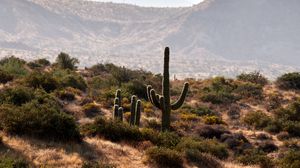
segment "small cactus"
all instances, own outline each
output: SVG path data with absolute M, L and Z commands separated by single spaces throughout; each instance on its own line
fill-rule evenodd
M 185 83 L 181 94 L 179 98 L 175 103 L 171 104 L 170 95 L 170 86 L 169 65 L 169 56 L 170 52 L 168 47 L 165 48 L 164 61 L 164 68 L 162 86 L 162 95 L 156 94 L 156 91 L 149 85 L 147 88 L 147 92 L 148 98 L 151 103 L 162 111 L 162 131 L 165 131 L 170 129 L 170 120 L 171 110 L 176 110 L 180 108 L 184 102 L 185 99 L 188 92 L 189 87 L 189 83 Z
M 131 110 L 130 121 L 130 125 L 138 126 L 140 125 L 141 109 L 141 102 L 139 99 L 138 101 L 136 96 L 132 96 L 131 99 Z
M 130 125 L 135 126 L 139 126 L 140 122 L 141 110 L 141 101 L 137 99 L 137 97 L 136 96 L 132 96 L 131 99 L 131 112 L 130 119 L 129 121 Z M 113 111 L 113 119 L 116 120 L 123 121 L 123 117 L 124 111 L 121 105 L 122 105 L 121 100 L 122 100 L 121 95 L 121 90 L 117 90 L 115 95 Z
M 121 106 L 122 99 L 121 98 L 121 90 L 117 90 L 115 96 L 113 110 L 113 119 L 116 120 L 121 120 L 122 122 L 123 118 L 123 108 Z
M 123 109 L 124 108 L 120 107 L 118 109 L 118 119 L 121 121 L 123 121 Z
M 140 124 L 141 110 L 141 102 L 139 99 L 136 103 L 135 110 L 135 117 L 134 124 L 135 126 L 139 126 Z

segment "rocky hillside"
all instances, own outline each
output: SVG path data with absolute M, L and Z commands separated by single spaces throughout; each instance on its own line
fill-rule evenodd
M 12 54 L 29 59 L 40 57 L 46 57 L 52 60 L 61 50 L 80 58 L 82 66 L 91 65 L 91 62 L 113 62 L 120 65 L 126 65 L 132 68 L 142 68 L 156 72 L 160 72 L 161 66 L 159 51 L 165 46 L 170 46 L 175 53 L 173 64 L 176 65 L 173 72 L 182 77 L 206 77 L 217 75 L 234 76 L 240 72 L 258 70 L 272 78 L 284 72 L 298 70 L 300 49 L 298 45 L 300 41 L 300 25 L 298 21 L 300 14 L 298 8 L 300 4 L 297 0 L 284 1 L 280 0 L 230 0 L 226 1 L 220 0 L 207 0 L 200 4 L 187 8 L 145 8 L 131 5 L 95 2 L 76 0 L 1 0 L 0 5 L 0 56 L 6 56 Z

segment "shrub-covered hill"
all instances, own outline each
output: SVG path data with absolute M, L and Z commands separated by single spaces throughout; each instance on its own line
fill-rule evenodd
M 157 92 L 161 92 L 162 75 L 140 70 L 132 70 L 111 64 L 98 64 L 88 68 L 79 69 L 75 66 L 79 61 L 62 52 L 54 63 L 41 59 L 30 62 L 14 57 L 10 57 L 0 60 L 0 127 L 1 131 L 0 156 L 0 167 L 81 167 L 85 168 L 112 167 L 196 167 L 204 168 L 261 167 L 300 168 L 300 73 L 290 73 L 282 75 L 274 82 L 269 81 L 259 72 L 241 74 L 234 79 L 228 79 L 221 77 L 202 80 L 187 79 L 190 87 L 186 100 L 181 108 L 172 111 L 170 121 L 171 125 L 169 131 L 161 131 L 161 111 L 152 105 L 147 94 L 147 85 L 151 85 Z M 180 94 L 184 81 L 174 79 L 170 84 L 171 89 L 170 96 L 174 101 Z M 136 95 L 142 106 L 134 106 L 140 116 L 132 115 L 131 95 Z M 121 110 L 114 111 L 114 105 L 121 100 Z M 115 101 L 115 93 L 120 88 L 120 97 Z

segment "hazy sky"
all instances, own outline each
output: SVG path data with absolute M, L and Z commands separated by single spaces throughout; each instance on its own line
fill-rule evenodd
M 108 2 L 125 3 L 133 4 L 141 6 L 159 7 L 175 7 L 188 6 L 192 6 L 193 4 L 197 4 L 203 1 L 204 0 L 92 0 L 95 1 Z

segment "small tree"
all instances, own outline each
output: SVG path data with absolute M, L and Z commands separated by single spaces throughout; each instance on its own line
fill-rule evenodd
M 64 69 L 68 69 L 73 70 L 77 68 L 76 64 L 80 63 L 78 62 L 80 61 L 76 58 L 71 58 L 68 54 L 61 52 L 56 59 L 56 63 L 59 68 Z

